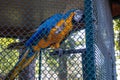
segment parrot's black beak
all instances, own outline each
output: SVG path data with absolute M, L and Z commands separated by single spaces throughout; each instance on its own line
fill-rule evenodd
M 79 25 L 81 23 L 85 23 L 85 15 L 82 15 L 82 17 L 79 21 Z

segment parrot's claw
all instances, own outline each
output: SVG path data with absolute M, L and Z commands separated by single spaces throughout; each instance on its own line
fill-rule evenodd
M 63 56 L 63 49 L 59 48 L 58 50 L 57 48 L 58 54 L 59 57 Z

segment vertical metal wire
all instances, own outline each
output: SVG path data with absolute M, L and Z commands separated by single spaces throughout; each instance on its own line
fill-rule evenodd
M 83 80 L 95 80 L 96 73 L 95 72 L 95 59 L 94 44 L 94 31 L 93 16 L 93 5 L 92 1 L 94 0 L 86 0 L 84 1 L 85 5 L 85 20 L 86 26 L 85 24 L 86 30 L 85 28 L 86 36 L 86 54 L 85 52 L 82 56 L 83 73 Z
M 40 49 L 39 56 L 39 80 L 41 80 L 41 72 L 42 60 L 42 51 Z

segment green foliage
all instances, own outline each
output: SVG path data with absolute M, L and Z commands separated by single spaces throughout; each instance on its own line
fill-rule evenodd
M 47 54 L 43 55 L 46 57 L 46 61 L 49 66 L 50 67 L 52 68 L 50 69 L 56 70 L 59 65 L 58 62 L 58 57 L 56 56 L 50 56 L 48 52 Z
M 9 44 L 14 42 L 19 41 L 11 38 L 0 38 L 0 73 L 4 75 L 10 71 L 8 70 L 11 70 L 15 64 L 18 58 L 18 51 L 16 50 L 8 50 L 7 47 Z
M 114 28 L 115 40 L 115 49 L 118 51 L 120 51 L 120 19 L 115 20 L 113 21 L 114 23 Z

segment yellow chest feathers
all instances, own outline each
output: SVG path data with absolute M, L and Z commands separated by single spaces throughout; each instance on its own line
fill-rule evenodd
M 40 50 L 40 48 L 45 48 L 49 46 L 53 48 L 59 48 L 60 46 L 61 41 L 67 36 L 72 29 L 73 27 L 72 23 L 72 19 L 74 15 L 74 13 L 71 13 L 69 17 L 70 18 L 68 18 L 65 20 L 63 19 L 57 23 L 55 27 L 52 29 L 51 30 L 46 40 L 45 39 L 41 39 L 37 45 L 32 47 L 35 49 L 33 50 Z
M 71 16 L 65 21 L 66 20 L 62 20 L 55 26 L 56 27 L 52 29 L 49 36 L 48 35 L 48 39 L 50 36 L 52 41 L 53 39 L 53 43 L 55 41 L 56 43 L 57 41 L 57 43 L 62 41 L 69 33 L 72 29 L 73 27 L 71 19 L 72 21 L 72 17 Z M 72 15 L 72 14 L 71 13 L 71 15 Z

